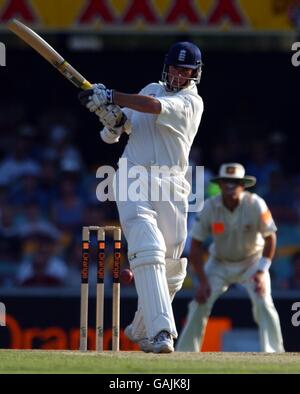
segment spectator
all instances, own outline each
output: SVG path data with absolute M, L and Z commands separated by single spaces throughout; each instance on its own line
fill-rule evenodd
M 8 237 L 13 236 L 17 234 L 17 228 L 15 224 L 15 209 L 13 205 L 6 203 L 0 205 L 0 233 L 4 236 Z
M 300 290 L 300 252 L 298 252 L 292 256 L 291 261 L 291 265 L 292 271 L 291 276 L 289 282 L 289 288 L 291 289 L 295 289 Z
M 25 257 L 18 271 L 16 281 L 21 286 L 61 286 L 65 283 L 67 275 L 67 267 L 65 262 L 56 255 L 56 247 L 58 238 L 58 234 L 55 229 L 45 227 L 39 229 L 36 228 L 29 232 L 25 238 L 26 239 L 30 238 L 34 242 L 35 247 L 31 254 Z
M 3 235 L 5 234 L 0 233 L 0 286 L 10 286 L 13 284 L 18 268 L 18 264 L 21 260 L 21 250 L 20 239 L 17 237 L 9 236 Z
M 40 171 L 34 170 L 29 170 L 31 171 L 26 171 L 16 184 L 13 185 L 10 195 L 10 199 L 11 203 L 15 205 L 21 207 L 19 206 L 25 205 L 32 202 L 32 201 L 36 201 L 39 207 L 42 207 L 43 196 L 39 187 L 39 179 Z
M 19 177 L 23 175 L 29 171 L 39 171 L 39 164 L 34 160 L 30 156 L 28 149 L 28 145 L 25 139 L 20 135 L 15 143 L 14 149 L 12 155 L 6 157 L 0 164 L 0 184 L 11 184 Z
M 61 180 L 60 187 L 60 195 L 58 199 L 54 204 L 53 209 L 53 217 L 54 221 L 59 228 L 63 231 L 68 232 L 73 232 L 81 228 L 83 218 L 84 206 L 83 201 L 78 197 L 76 189 L 76 182 L 70 178 L 65 178 Z
M 71 142 L 71 134 L 69 129 L 63 124 L 58 124 L 53 125 L 50 130 L 49 135 L 49 146 L 46 150 L 45 154 L 48 158 L 52 157 L 51 158 L 60 162 L 64 160 L 76 161 L 82 165 L 82 160 L 80 152 Z
M 258 142 L 257 140 L 252 143 L 250 154 L 250 159 L 246 166 L 247 171 L 255 176 L 257 180 L 257 184 L 255 189 L 257 193 L 262 194 L 267 193 L 268 190 L 267 187 L 269 183 L 272 172 L 280 170 L 279 164 L 275 161 L 269 159 L 267 154 L 268 150 L 266 145 L 263 141 L 259 140 Z
M 283 172 L 279 171 L 273 171 L 270 175 L 268 192 L 263 195 L 264 198 L 267 202 L 276 222 L 283 224 L 284 223 L 297 223 L 297 217 L 295 213 L 295 209 L 293 208 L 294 202 L 293 198 L 292 193 L 287 193 L 287 190 L 291 189 L 291 185 L 289 184 L 289 180 L 285 178 Z

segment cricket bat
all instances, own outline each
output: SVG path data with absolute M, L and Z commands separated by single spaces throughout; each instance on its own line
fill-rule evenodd
M 53 48 L 41 37 L 35 32 L 31 29 L 16 19 L 12 19 L 12 20 L 8 22 L 7 27 L 20 38 L 24 41 L 35 50 L 50 63 L 59 71 L 70 81 L 76 86 L 84 90 L 92 88 L 92 84 L 88 81 L 75 69 Z

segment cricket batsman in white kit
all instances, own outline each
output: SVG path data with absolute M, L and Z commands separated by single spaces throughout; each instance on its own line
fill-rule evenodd
M 272 299 L 269 270 L 276 246 L 276 227 L 271 214 L 264 200 L 255 194 L 244 190 L 246 188 L 252 186 L 256 183 L 256 178 L 246 175 L 243 165 L 236 163 L 230 163 L 221 165 L 219 176 L 211 181 L 218 183 L 221 189 L 221 195 L 207 199 L 202 210 L 197 216 L 191 231 L 192 241 L 190 255 L 190 260 L 200 283 L 196 293 L 195 299 L 190 302 L 188 315 L 186 324 L 176 344 L 176 351 L 200 351 L 207 321 L 214 303 L 219 296 L 227 290 L 230 285 L 238 283 L 245 287 L 252 301 L 253 315 L 259 329 L 261 348 L 263 352 L 284 352 L 282 337 L 279 318 Z M 204 250 L 203 243 L 210 235 L 213 240 L 209 250 L 209 257 L 206 263 L 204 259 Z
M 116 199 L 122 228 L 128 244 L 128 257 L 134 276 L 138 299 L 138 309 L 132 322 L 125 330 L 126 335 L 133 341 L 139 343 L 142 350 L 146 352 L 167 353 L 174 351 L 173 340 L 177 334 L 171 303 L 176 293 L 181 287 L 185 277 L 187 261 L 181 257 L 186 237 L 189 185 L 185 179 L 188 163 L 188 157 L 193 141 L 198 129 L 203 111 L 203 103 L 196 86 L 200 81 L 202 62 L 200 48 L 189 42 L 178 42 L 171 47 L 166 57 L 161 82 L 151 83 L 141 90 L 139 94 L 127 94 L 108 89 L 103 84 L 95 84 L 91 90 L 80 93 L 79 99 L 91 112 L 95 112 L 104 126 L 101 135 L 104 142 L 111 144 L 117 142 L 124 131 L 130 136 L 121 159 L 127 159 L 129 170 L 134 166 L 143 166 L 147 170 L 149 188 L 161 182 L 150 170 L 155 166 L 172 169 L 164 180 L 172 191 L 172 196 L 167 200 L 153 201 L 149 195 L 139 201 L 121 200 L 116 192 Z M 122 180 L 120 167 L 116 175 L 117 183 Z M 134 180 L 127 179 L 129 189 Z

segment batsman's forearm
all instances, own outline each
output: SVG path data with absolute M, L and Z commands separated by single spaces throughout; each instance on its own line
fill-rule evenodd
M 275 254 L 276 248 L 276 234 L 274 233 L 266 237 L 265 238 L 265 243 L 262 256 L 272 260 Z
M 161 105 L 160 101 L 153 97 L 135 94 L 127 94 L 116 91 L 114 91 L 113 98 L 114 103 L 122 107 L 126 107 L 137 111 L 146 113 L 159 114 L 161 111 Z

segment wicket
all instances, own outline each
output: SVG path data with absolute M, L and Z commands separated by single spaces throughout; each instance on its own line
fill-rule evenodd
M 113 231 L 114 246 L 113 269 L 112 311 L 112 351 L 119 351 L 120 333 L 120 271 L 121 231 L 120 227 L 112 226 L 106 226 L 102 227 L 96 226 L 84 226 L 82 232 L 82 255 L 81 278 L 81 296 L 80 319 L 80 351 L 87 351 L 88 329 L 88 292 L 89 284 L 88 280 L 89 264 L 90 232 L 93 231 L 97 232 L 98 253 L 97 260 L 97 274 L 96 297 L 96 351 L 103 351 L 104 317 L 104 285 L 105 263 L 105 236 L 107 231 Z

